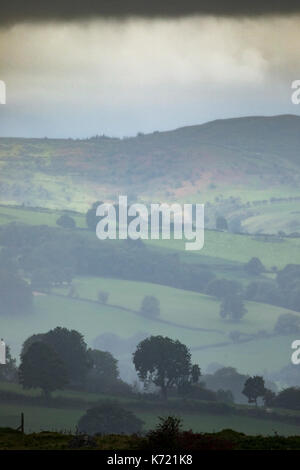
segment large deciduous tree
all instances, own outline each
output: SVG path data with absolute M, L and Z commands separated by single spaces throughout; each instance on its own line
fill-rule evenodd
M 21 363 L 19 369 L 19 380 L 24 388 L 41 388 L 44 395 L 47 397 L 55 390 L 64 388 L 68 382 L 67 371 L 65 365 L 53 348 L 42 342 L 33 342 L 25 353 L 21 355 Z
M 87 350 L 87 346 L 82 335 L 75 330 L 68 330 L 67 328 L 57 327 L 44 334 L 34 335 L 28 338 L 24 343 L 22 353 L 24 354 L 31 344 L 37 341 L 37 339 L 49 346 L 55 351 L 64 363 L 66 367 L 70 383 L 71 386 L 82 387 L 86 377 L 86 375 L 91 366 L 91 362 Z
M 136 350 L 133 355 L 133 361 L 139 377 L 146 385 L 152 382 L 161 389 L 162 396 L 166 399 L 168 392 L 171 388 L 179 385 L 185 378 L 190 377 L 191 373 L 198 375 L 191 363 L 191 354 L 187 347 L 177 340 L 173 340 L 167 337 L 159 336 L 152 336 L 147 338 L 139 343 Z
M 265 383 L 263 377 L 259 376 L 252 376 L 254 377 L 249 377 L 246 381 L 244 385 L 244 388 L 242 392 L 248 399 L 249 404 L 250 403 L 255 403 L 256 406 L 257 404 L 257 399 L 260 397 L 264 397 L 266 392 Z

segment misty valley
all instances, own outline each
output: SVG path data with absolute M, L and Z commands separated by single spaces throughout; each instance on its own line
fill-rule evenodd
M 300 374 L 297 345 L 300 338 L 300 193 L 296 184 L 300 178 L 298 152 L 300 120 L 297 116 L 269 118 L 245 118 L 221 121 L 165 133 L 155 133 L 125 140 L 99 137 L 83 140 L 22 139 L 0 138 L 0 247 L 0 332 L 6 346 L 6 363 L 0 365 L 0 446 L 26 448 L 33 432 L 47 431 L 44 441 L 35 440 L 35 448 L 142 449 L 209 449 L 268 448 L 274 446 L 297 448 L 300 425 Z M 133 222 L 138 233 L 147 217 L 136 222 L 137 210 L 164 203 L 180 208 L 205 203 L 204 244 L 201 250 L 186 251 L 184 238 L 175 236 L 176 214 L 166 213 L 170 237 L 162 237 L 163 219 L 158 215 L 157 237 L 152 237 L 148 226 L 144 237 L 117 236 L 97 238 L 97 227 L 107 219 L 107 214 L 98 210 L 104 201 L 115 216 L 115 230 Z M 206 170 L 208 145 L 211 151 L 218 146 L 219 163 Z M 286 161 L 273 152 L 278 142 L 278 128 Z M 188 229 L 195 230 L 196 220 L 191 211 Z M 126 208 L 118 197 L 126 194 Z M 160 150 L 160 159 L 154 156 Z

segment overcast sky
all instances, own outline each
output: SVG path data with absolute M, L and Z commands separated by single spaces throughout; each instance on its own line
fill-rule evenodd
M 153 17 L 152 12 L 146 17 L 106 18 L 102 16 L 77 15 L 67 21 L 42 14 L 32 22 L 7 15 L 0 25 L 0 79 L 7 83 L 7 104 L 0 106 L 0 136 L 69 137 L 86 137 L 97 134 L 123 136 L 196 124 L 215 119 L 248 115 L 269 115 L 285 113 L 300 114 L 300 106 L 291 104 L 291 82 L 300 78 L 300 18 L 299 14 L 274 16 L 260 13 L 245 17 L 236 12 L 225 17 L 212 15 Z M 218 6 L 217 0 L 211 3 Z M 294 2 L 285 2 L 291 6 Z

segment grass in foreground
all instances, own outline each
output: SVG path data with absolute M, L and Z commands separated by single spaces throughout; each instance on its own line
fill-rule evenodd
M 252 436 L 236 432 L 231 429 L 226 429 L 217 433 L 204 433 L 180 432 L 174 441 L 167 446 L 169 447 L 156 446 L 154 440 L 150 437 L 143 437 L 135 435 L 128 436 L 124 435 L 115 435 L 99 436 L 86 440 L 81 436 L 76 436 L 67 432 L 63 433 L 46 431 L 38 433 L 23 434 L 10 428 L 0 428 L 0 450 L 63 450 L 78 449 L 109 450 L 113 451 L 122 450 L 131 450 L 135 451 L 148 450 L 170 450 L 174 452 L 182 450 L 190 451 L 203 450 L 300 450 L 300 436 L 296 436 L 285 437 L 277 435 L 264 437 L 260 435 Z M 166 436 L 165 442 L 170 442 Z
M 179 411 L 175 408 L 164 409 L 163 404 L 157 404 L 154 409 L 145 411 L 141 409 L 141 403 L 126 403 L 126 407 L 135 413 L 135 415 L 144 421 L 144 431 L 146 432 L 154 428 L 157 424 L 158 416 L 166 416 L 172 413 L 178 416 L 182 419 L 184 424 L 183 429 L 187 430 L 191 429 L 195 432 L 219 432 L 223 429 L 230 428 L 237 432 L 243 432 L 249 435 L 255 435 L 259 434 L 267 436 L 276 435 L 291 436 L 300 434 L 300 426 L 275 419 L 266 419 L 249 416 L 244 416 L 233 414 L 220 414 L 210 413 L 206 411 Z M 91 405 L 86 404 L 83 408 L 56 408 L 37 405 L 19 404 L 0 404 L 0 426 L 5 427 L 10 427 L 16 429 L 20 423 L 20 416 L 23 411 L 25 418 L 25 432 L 29 433 L 46 431 L 74 433 L 78 422 L 80 418 Z

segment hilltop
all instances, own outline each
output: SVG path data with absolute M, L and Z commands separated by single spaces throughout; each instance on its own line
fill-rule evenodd
M 14 202 L 25 201 L 42 205 L 45 200 L 59 206 L 65 198 L 65 207 L 71 202 L 73 191 L 87 193 L 87 199 L 94 200 L 93 194 L 98 191 L 98 196 L 110 196 L 121 191 L 133 192 L 140 197 L 171 197 L 179 199 L 185 196 L 192 196 L 204 191 L 223 192 L 229 185 L 234 192 L 242 186 L 251 189 L 274 188 L 286 185 L 295 186 L 300 182 L 300 116 L 283 115 L 272 117 L 248 117 L 213 121 L 206 124 L 181 128 L 165 132 L 155 132 L 151 134 L 139 134 L 135 137 L 121 139 L 98 136 L 85 140 L 61 139 L 28 139 L 0 138 L 1 193 Z M 59 186 L 66 183 L 64 190 Z M 22 176 L 22 185 L 18 176 Z M 16 177 L 19 184 L 16 188 Z
M 130 200 L 196 202 L 206 203 L 212 226 L 216 213 L 220 211 L 231 219 L 237 216 L 245 225 L 249 232 L 284 230 L 290 232 L 298 230 L 300 226 L 295 205 L 290 206 L 290 202 L 299 201 L 300 163 L 300 116 L 283 115 L 271 117 L 249 117 L 219 120 L 200 125 L 185 127 L 170 131 L 139 134 L 135 137 L 121 139 L 104 136 L 96 136 L 86 140 L 64 139 L 46 139 L 0 138 L 0 197 L 2 203 L 84 211 L 96 200 L 116 200 L 119 194 L 127 194 Z M 264 206 L 270 202 L 289 202 L 288 207 L 281 207 L 279 211 Z M 263 204 L 263 221 L 259 210 L 257 204 Z M 248 205 L 252 203 L 256 205 L 255 212 Z M 286 220 L 282 220 L 283 213 L 288 216 Z

